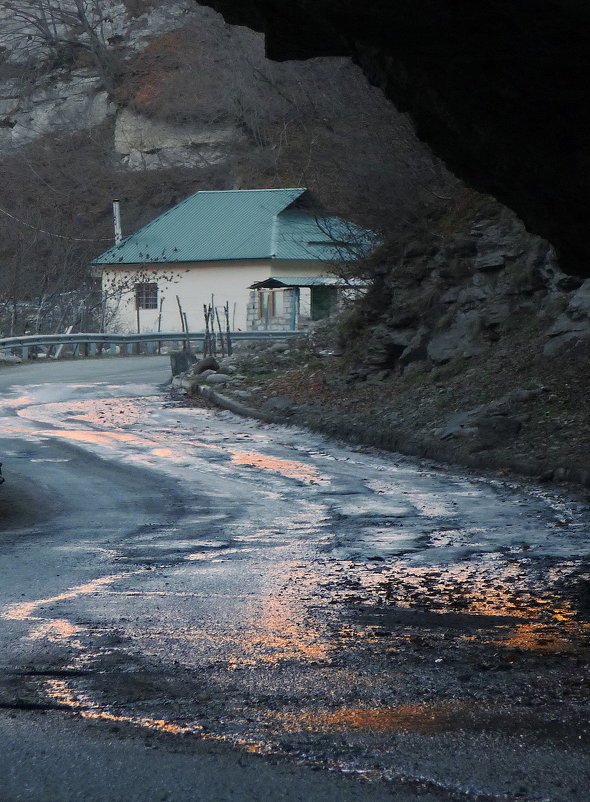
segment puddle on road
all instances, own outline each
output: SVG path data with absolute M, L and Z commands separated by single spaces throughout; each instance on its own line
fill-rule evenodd
M 6 403 L 6 407 L 16 409 L 19 418 L 39 424 L 50 424 L 57 429 L 27 429 L 14 423 L 14 419 L 3 419 L 1 428 L 5 435 L 25 435 L 38 438 L 54 437 L 86 445 L 108 448 L 134 462 L 153 467 L 160 461 L 181 467 L 193 467 L 196 459 L 202 464 L 210 452 L 216 452 L 222 461 L 227 460 L 231 465 L 255 469 L 311 485 L 328 484 L 330 480 L 313 466 L 296 460 L 286 459 L 259 451 L 238 449 L 230 445 L 228 437 L 218 438 L 211 431 L 211 439 L 202 437 L 208 433 L 202 430 L 199 438 L 187 435 L 180 423 L 167 420 L 163 426 L 157 419 L 161 398 L 149 396 L 139 398 L 125 397 L 79 400 L 55 400 L 38 403 L 32 396 L 21 396 Z M 230 438 L 237 441 L 263 439 L 247 434 Z M 146 422 L 150 415 L 154 416 L 147 434 L 144 429 Z M 73 423 L 80 424 L 79 428 L 72 428 Z M 222 470 L 218 462 L 215 469 Z
M 580 650 L 579 644 L 583 640 L 587 640 L 590 636 L 590 625 L 577 625 L 573 623 L 569 626 L 559 626 L 541 622 L 527 623 L 515 627 L 504 637 L 491 642 L 506 648 L 545 653 L 567 654 L 565 653 L 577 654 Z
M 108 576 L 101 577 L 84 584 L 75 587 L 51 597 L 16 604 L 8 606 L 5 610 L 0 613 L 0 617 L 6 620 L 23 621 L 29 621 L 44 620 L 39 616 L 34 616 L 33 613 L 45 606 L 58 602 L 75 599 L 81 596 L 97 593 L 100 589 L 132 574 L 116 574 Z
M 54 703 L 79 714 L 82 718 L 118 724 L 129 724 L 164 734 L 179 735 L 194 734 L 200 730 L 196 724 L 189 727 L 176 724 L 165 720 L 148 717 L 115 714 L 106 710 L 102 710 L 93 703 L 91 699 L 76 692 L 63 680 L 55 679 L 47 679 L 45 683 L 48 698 Z
M 28 460 L 32 463 L 53 463 L 58 464 L 67 463 L 71 461 L 69 458 L 37 458 Z
M 80 639 L 82 635 L 86 634 L 86 627 L 74 623 L 66 618 L 52 617 L 50 613 L 44 616 L 41 612 L 42 608 L 62 602 L 74 600 L 83 596 L 94 595 L 109 587 L 118 580 L 137 572 L 131 572 L 127 574 L 117 574 L 101 577 L 50 597 L 10 605 L 0 612 L 0 618 L 9 621 L 21 621 L 30 624 L 30 628 L 24 636 L 24 640 L 35 641 L 44 640 L 50 643 L 72 647 L 81 652 L 84 648 Z
M 353 562 L 326 562 L 325 570 L 321 571 L 323 589 L 330 594 L 332 601 L 348 605 L 364 605 L 378 609 L 387 617 L 387 611 L 401 609 L 432 614 L 431 628 L 450 626 L 448 614 L 454 615 L 453 628 L 459 635 L 463 627 L 465 639 L 474 639 L 473 630 L 479 620 L 482 633 L 481 640 L 504 648 L 543 652 L 568 653 L 587 652 L 590 645 L 590 626 L 587 615 L 578 609 L 568 595 L 568 588 L 581 581 L 590 583 L 590 574 L 579 576 L 579 563 L 571 561 L 541 572 L 532 560 L 508 560 L 501 555 L 486 555 L 467 562 L 442 566 L 416 566 L 403 561 Z
M 36 619 L 40 622 L 30 632 L 25 638 L 29 640 L 36 640 L 45 639 L 50 642 L 55 643 L 71 643 L 72 639 L 83 632 L 84 628 L 73 623 L 67 619 L 56 618 L 46 620 Z
M 405 622 L 396 630 L 380 631 L 372 622 L 347 625 L 339 607 L 326 619 L 326 602 L 337 597 L 336 586 L 320 588 L 320 581 L 330 570 L 346 594 L 369 588 L 381 594 L 382 603 L 372 605 L 381 615 L 391 609 L 384 596 L 397 580 L 395 604 L 410 611 L 431 609 L 429 599 L 438 598 L 435 615 L 447 613 L 486 617 L 509 615 L 521 618 L 510 630 L 524 637 L 529 625 L 524 618 L 541 610 L 552 617 L 552 625 L 569 626 L 574 612 L 556 594 L 531 606 L 522 595 L 527 571 L 511 565 L 504 576 L 495 563 L 493 584 L 486 588 L 482 566 L 457 567 L 461 597 L 470 603 L 459 612 L 452 605 L 458 590 L 444 571 L 410 570 L 399 562 L 390 574 L 391 566 L 344 565 L 322 562 L 278 560 L 264 566 L 264 585 L 244 595 L 243 615 L 232 631 L 227 621 L 202 627 L 183 626 L 176 606 L 166 606 L 183 594 L 145 589 L 143 579 L 154 579 L 143 572 L 137 587 L 118 590 L 111 584 L 132 574 L 111 575 L 47 598 L 15 605 L 2 614 L 13 620 L 31 620 L 35 639 L 45 637 L 79 648 L 73 668 L 85 667 L 87 675 L 81 679 L 48 678 L 42 682 L 48 700 L 86 719 L 113 725 L 132 725 L 147 732 L 194 737 L 227 743 L 254 754 L 289 754 L 293 759 L 384 776 L 397 760 L 395 736 L 432 739 L 442 734 L 470 733 L 470 739 L 493 733 L 541 738 L 573 738 L 562 721 L 547 723 L 533 713 L 499 709 L 498 701 L 458 698 L 448 699 L 455 672 L 443 664 L 457 655 L 453 639 L 428 642 L 437 625 Z M 97 594 L 103 594 L 100 609 L 118 596 L 135 597 L 145 617 L 122 626 L 122 647 L 90 652 L 90 639 L 80 639 L 78 631 L 67 632 L 68 619 L 41 619 L 40 608 Z M 132 671 L 117 668 L 116 654 L 132 654 L 162 661 L 163 670 L 178 658 L 181 666 L 188 646 L 193 656 L 195 679 L 190 672 L 178 691 L 158 683 L 146 700 L 128 701 L 124 683 L 142 681 L 136 665 Z M 198 620 L 198 609 L 212 594 L 185 593 L 186 610 Z M 430 659 L 438 679 L 424 673 L 423 660 L 431 648 Z M 494 647 L 486 631 L 480 638 L 480 647 Z M 544 633 L 542 620 L 531 633 L 538 641 Z M 100 677 L 102 692 L 93 691 L 93 672 Z M 198 702 L 199 692 L 204 676 L 207 690 L 205 700 Z M 212 554 L 225 545 L 222 541 L 208 541 Z M 217 650 L 213 663 L 207 644 L 215 641 Z M 522 639 L 504 646 L 529 649 Z M 422 698 L 392 703 L 396 695 Z M 561 580 L 562 574 L 554 569 L 553 580 Z M 366 650 L 369 646 L 377 657 L 374 661 Z M 473 671 L 466 661 L 460 670 Z M 109 689 L 109 672 L 113 672 L 114 681 Z M 342 703 L 351 693 L 355 702 Z M 514 694 L 521 694 L 517 679 Z
M 118 432 L 98 432 L 75 430 L 60 429 L 59 433 L 59 437 L 67 441 L 92 445 L 107 446 L 114 444 L 121 444 L 126 446 L 145 447 L 150 447 L 153 442 L 143 437 L 128 433 Z M 53 433 L 47 431 L 42 431 L 37 434 L 47 437 Z
M 229 449 L 233 464 L 251 467 L 277 474 L 289 478 L 297 479 L 307 484 L 329 484 L 329 479 L 321 475 L 319 471 L 310 465 L 295 461 L 282 459 L 258 452 L 248 452 Z
M 430 518 L 456 516 L 458 513 L 456 502 L 447 502 L 426 493 L 422 493 L 416 489 L 412 493 L 406 492 L 401 495 L 409 498 L 409 502 L 420 514 Z M 394 495 L 398 493 L 398 488 L 395 483 L 381 479 L 370 479 L 365 482 L 367 488 L 378 495 Z
M 319 711 L 303 711 L 299 713 L 270 714 L 285 732 L 294 733 L 309 731 L 318 733 L 342 730 L 361 730 L 385 733 L 406 732 L 414 732 L 424 734 L 430 734 L 451 729 L 456 723 L 457 713 L 466 709 L 465 705 L 447 703 L 443 705 L 405 704 L 392 708 L 373 708 L 351 707 Z
M 314 582 L 301 567 L 292 563 L 282 563 L 279 572 L 270 574 L 269 579 L 274 588 L 255 600 L 255 610 L 247 617 L 245 629 L 240 635 L 234 660 L 240 662 L 244 657 L 259 663 L 276 664 L 291 660 L 305 661 L 326 659 L 333 648 L 327 631 L 309 611 L 309 601 L 305 594 L 312 591 Z
M 337 732 L 345 745 L 334 761 L 341 767 L 355 764 L 366 771 L 391 747 L 391 734 L 402 733 L 430 737 L 468 727 L 478 733 L 486 728 L 476 714 L 486 695 L 504 700 L 507 693 L 526 695 L 532 684 L 525 662 L 544 655 L 567 659 L 584 654 L 590 633 L 588 625 L 565 591 L 569 579 L 580 580 L 580 559 L 550 565 L 533 560 L 514 537 L 503 552 L 489 553 L 496 529 L 465 525 L 459 514 L 460 505 L 477 497 L 479 488 L 458 483 L 447 500 L 438 484 L 431 495 L 416 489 L 419 473 L 395 468 L 395 481 L 386 481 L 382 464 L 372 469 L 364 456 L 353 462 L 308 448 L 311 457 L 338 463 L 337 488 L 362 487 L 330 503 L 324 486 L 334 479 L 311 463 L 264 453 L 273 439 L 241 432 L 232 437 L 203 425 L 193 434 L 180 421 L 155 414 L 145 435 L 146 413 L 158 408 L 151 397 L 47 403 L 24 411 L 21 418 L 58 427 L 26 432 L 33 437 L 59 437 L 170 471 L 189 465 L 196 471 L 231 472 L 229 479 L 244 483 L 243 498 L 256 503 L 239 518 L 215 520 L 203 541 L 145 536 L 133 544 L 154 560 L 155 572 L 143 573 L 136 586 L 116 590 L 112 584 L 135 573 L 112 574 L 48 598 L 16 604 L 1 613 L 4 619 L 30 623 L 26 638 L 71 648 L 76 654 L 73 664 L 109 678 L 109 662 L 119 654 L 130 654 L 206 681 L 212 700 L 197 704 L 191 677 L 178 697 L 161 690 L 146 702 L 149 712 L 117 695 L 115 682 L 110 697 L 100 701 L 92 680 L 46 679 L 45 690 L 53 702 L 86 718 L 124 724 L 173 735 L 195 733 L 261 753 L 289 748 L 293 754 L 326 762 L 329 748 L 317 739 Z M 96 632 L 63 615 L 62 604 L 94 595 L 102 594 L 81 619 L 114 620 L 121 644 L 96 650 Z M 231 571 L 247 554 L 251 573 L 236 573 L 217 594 L 200 585 L 216 570 Z M 448 564 L 415 564 L 409 552 L 434 555 L 452 554 Z M 355 737 L 375 736 L 366 755 L 346 751 Z M 165 549 L 178 551 L 182 568 L 166 566 Z M 499 529 L 519 515 L 515 508 L 504 512 Z M 503 680 L 503 671 L 514 670 L 513 692 Z M 513 668 L 512 654 L 523 660 L 522 678 Z M 342 559 L 352 543 L 360 558 Z M 51 618 L 51 605 L 60 603 L 59 617 Z M 556 692 L 534 686 L 531 695 Z M 263 496 L 265 518 L 258 521 Z M 242 441 L 252 438 L 259 451 Z M 133 611 L 118 619 L 121 608 Z M 403 618 L 398 609 L 417 615 Z

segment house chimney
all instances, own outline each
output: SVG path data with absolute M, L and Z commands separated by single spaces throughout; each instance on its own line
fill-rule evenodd
M 120 213 L 120 203 L 118 199 L 114 199 L 112 204 L 113 208 L 114 236 L 115 244 L 119 244 L 122 240 L 121 216 Z

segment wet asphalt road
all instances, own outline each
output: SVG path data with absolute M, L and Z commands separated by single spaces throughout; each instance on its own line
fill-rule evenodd
M 452 799 L 577 800 L 589 798 L 589 517 L 585 502 L 538 489 L 461 475 L 372 450 L 346 448 L 300 430 L 264 425 L 213 410 L 180 408 L 158 386 L 170 378 L 166 357 L 30 365 L 0 371 L 0 445 L 7 482 L 0 490 L 0 800 Z

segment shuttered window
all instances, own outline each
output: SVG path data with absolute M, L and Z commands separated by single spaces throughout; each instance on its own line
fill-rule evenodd
M 136 303 L 136 308 L 141 309 L 158 309 L 158 287 L 157 283 L 139 283 L 135 285 Z

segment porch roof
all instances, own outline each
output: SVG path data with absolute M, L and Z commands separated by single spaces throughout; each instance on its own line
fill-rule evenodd
M 277 289 L 289 287 L 344 287 L 348 286 L 357 287 L 361 287 L 367 284 L 360 279 L 352 279 L 346 280 L 336 276 L 308 276 L 306 277 L 271 277 L 263 281 L 256 282 L 249 287 L 249 289 Z

